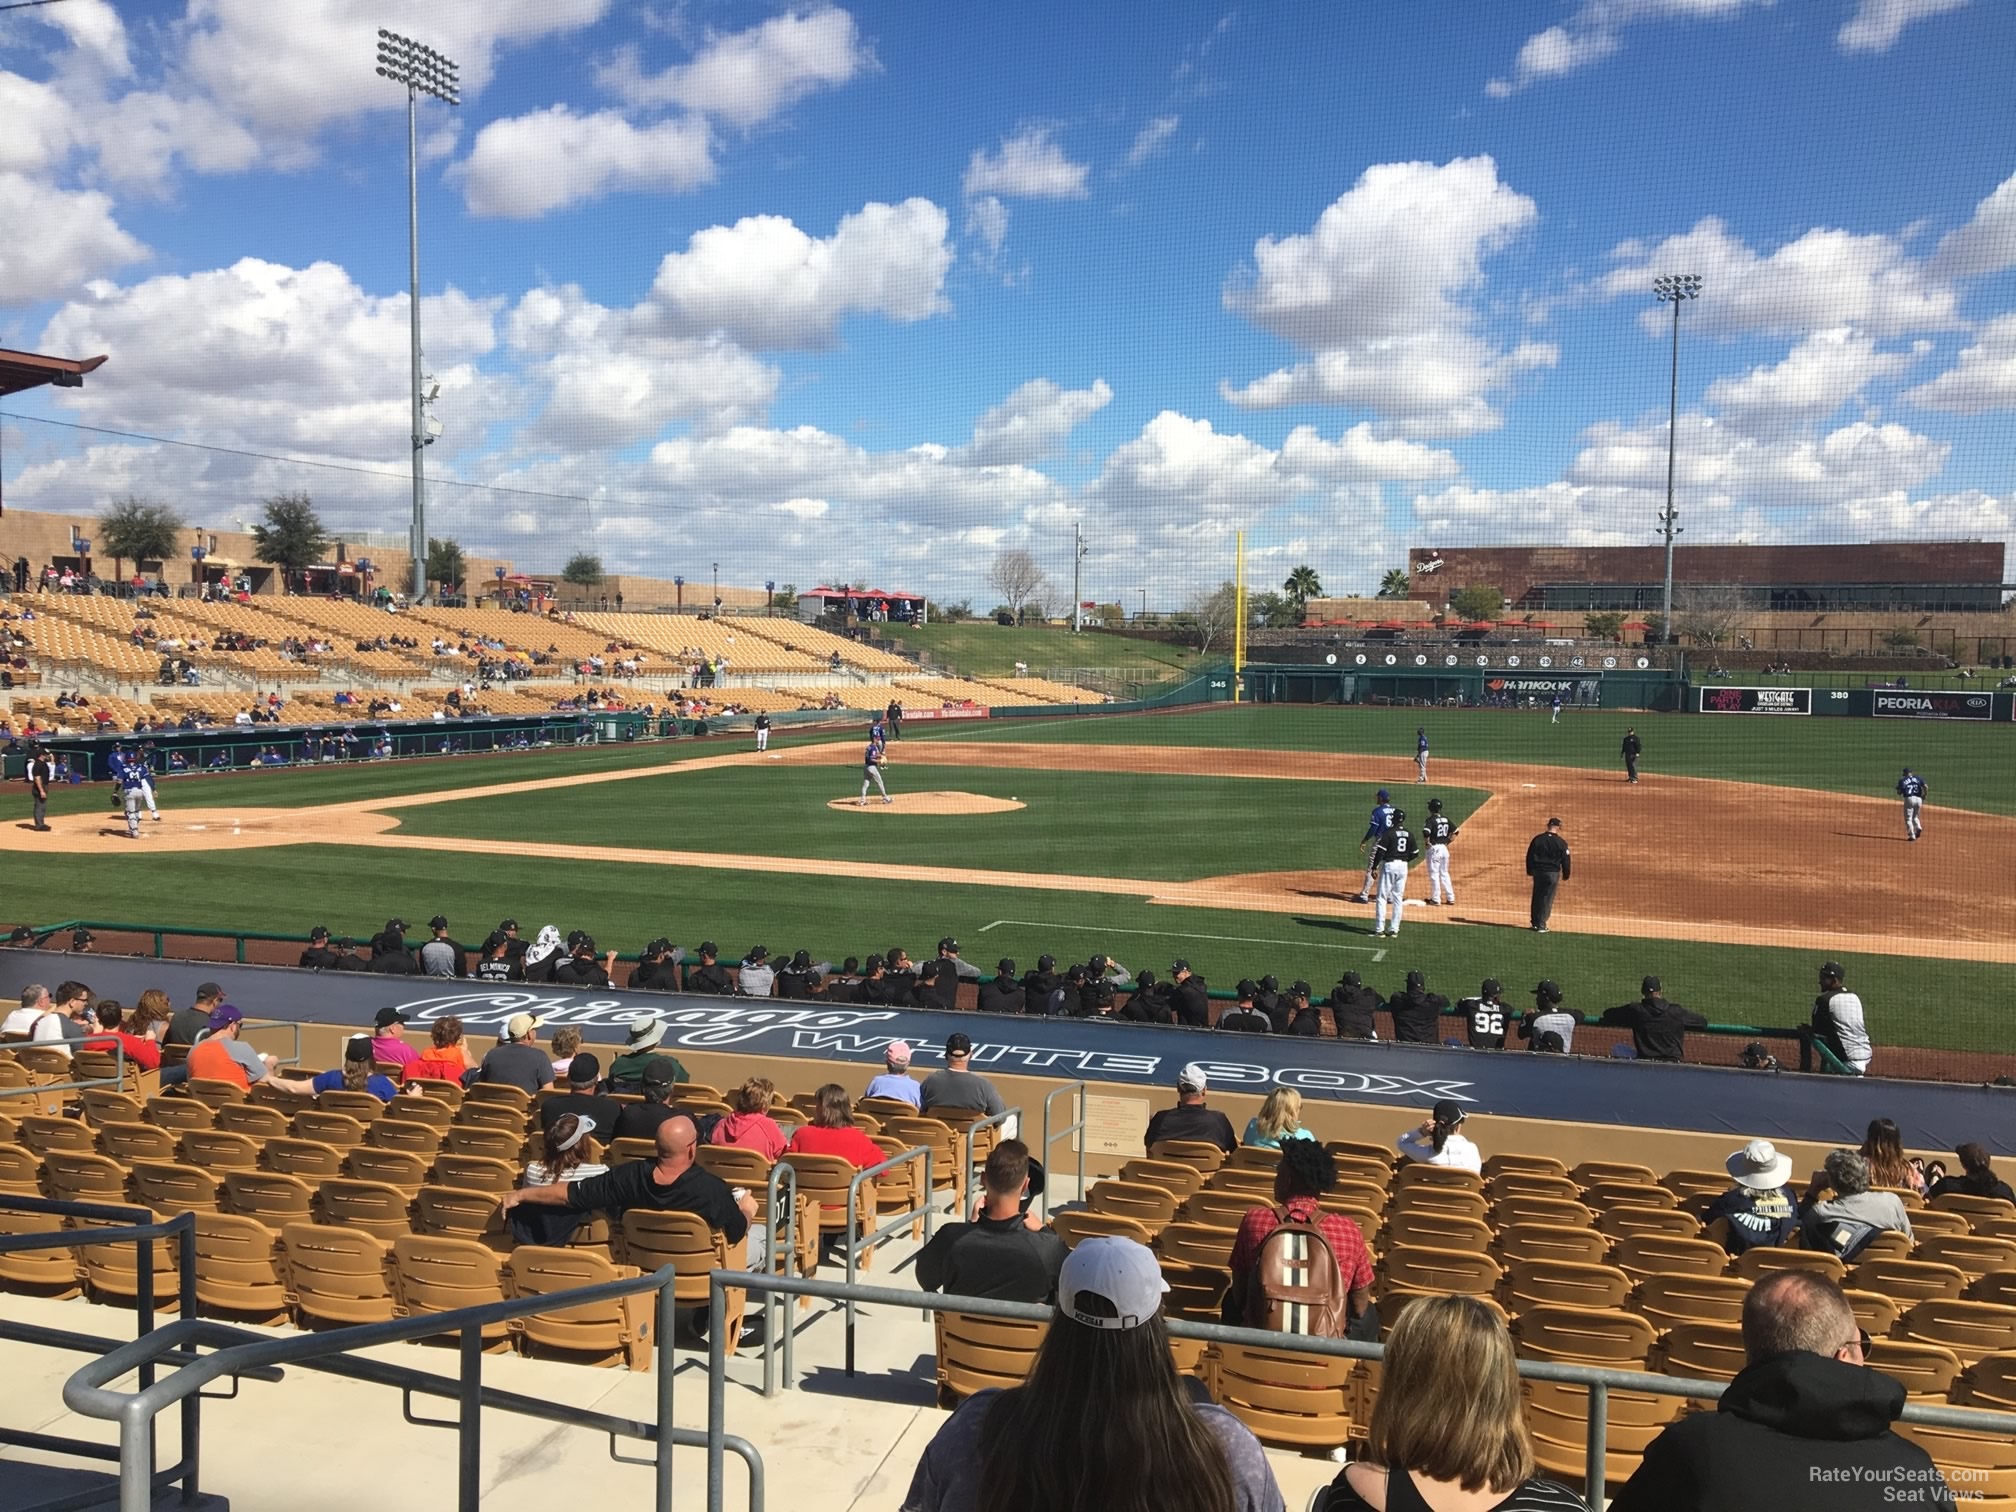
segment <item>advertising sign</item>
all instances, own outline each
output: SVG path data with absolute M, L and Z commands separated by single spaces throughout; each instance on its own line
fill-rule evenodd
M 1718 687 L 1699 688 L 1699 710 L 1704 713 L 1784 715 L 1810 715 L 1812 711 L 1812 690 L 1808 688 L 1780 688 Z
M 1992 716 L 1993 698 L 1992 693 L 1930 692 L 1874 690 L 1871 711 L 1873 716 L 1973 720 L 1988 721 Z

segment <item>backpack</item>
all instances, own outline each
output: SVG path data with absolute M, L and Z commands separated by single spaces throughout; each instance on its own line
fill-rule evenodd
M 1345 1338 L 1349 1322 L 1348 1285 L 1329 1243 L 1313 1224 L 1294 1221 L 1284 1211 L 1279 1226 L 1262 1241 L 1247 1287 L 1246 1325 L 1255 1328 L 1326 1338 Z

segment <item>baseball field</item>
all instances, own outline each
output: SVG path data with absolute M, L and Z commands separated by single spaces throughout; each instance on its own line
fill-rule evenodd
M 163 821 L 129 841 L 101 786 L 64 789 L 52 804 L 53 834 L 31 832 L 18 789 L 0 811 L 13 914 L 303 934 L 315 923 L 364 938 L 390 917 L 448 916 L 458 937 L 477 940 L 501 918 L 585 929 L 626 954 L 660 933 L 689 948 L 710 937 L 731 957 L 758 943 L 835 960 L 955 934 L 974 963 L 1105 954 L 1161 972 L 1180 954 L 1217 987 L 1269 972 L 1326 990 L 1348 968 L 1389 992 L 1414 968 L 1452 999 L 1497 975 L 1515 1000 L 1548 976 L 1586 1013 L 1632 998 L 1644 973 L 1718 1024 L 1789 1025 L 1804 1021 L 1819 960 L 1842 960 L 1881 1048 L 1914 1047 L 1945 1074 L 1984 1080 L 2006 1068 L 2003 1019 L 2016 988 L 2016 941 L 2007 919 L 2016 835 L 2009 729 L 1912 721 L 1632 716 L 1602 712 L 1439 711 L 1427 716 L 1431 783 L 1413 783 L 1414 711 L 1302 706 L 1216 707 L 1196 712 L 911 725 L 890 750 L 891 804 L 858 808 L 860 732 L 781 732 L 762 756 L 745 736 L 500 756 L 171 778 L 162 784 Z M 1358 841 L 1380 786 L 1419 820 L 1431 795 L 1463 826 L 1451 854 L 1457 906 L 1409 905 L 1400 938 L 1373 938 Z M 1562 817 L 1575 861 L 1547 936 L 1527 931 L 1523 848 L 1550 815 Z M 1925 839 L 1907 844 L 1893 785 L 1906 764 L 1931 783 Z M 1624 785 L 1616 751 L 1627 723 L 1644 737 L 1643 783 Z M 1427 878 L 1417 866 L 1409 897 L 1426 900 Z

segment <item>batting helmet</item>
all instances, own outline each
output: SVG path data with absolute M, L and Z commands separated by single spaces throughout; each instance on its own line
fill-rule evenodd
M 1439 812 L 1443 806 L 1443 802 L 1439 798 L 1435 798 L 1428 801 L 1427 807 L 1430 811 Z
M 1392 816 L 1393 822 L 1397 825 L 1405 820 L 1406 816 L 1406 812 L 1402 809 L 1396 808 L 1393 812 Z

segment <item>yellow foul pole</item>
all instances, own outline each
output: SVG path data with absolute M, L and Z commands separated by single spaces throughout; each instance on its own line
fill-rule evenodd
M 1244 551 L 1244 531 L 1238 531 L 1236 537 L 1235 574 L 1234 639 L 1232 678 L 1233 702 L 1241 702 L 1245 641 L 1246 611 L 1246 567 Z

